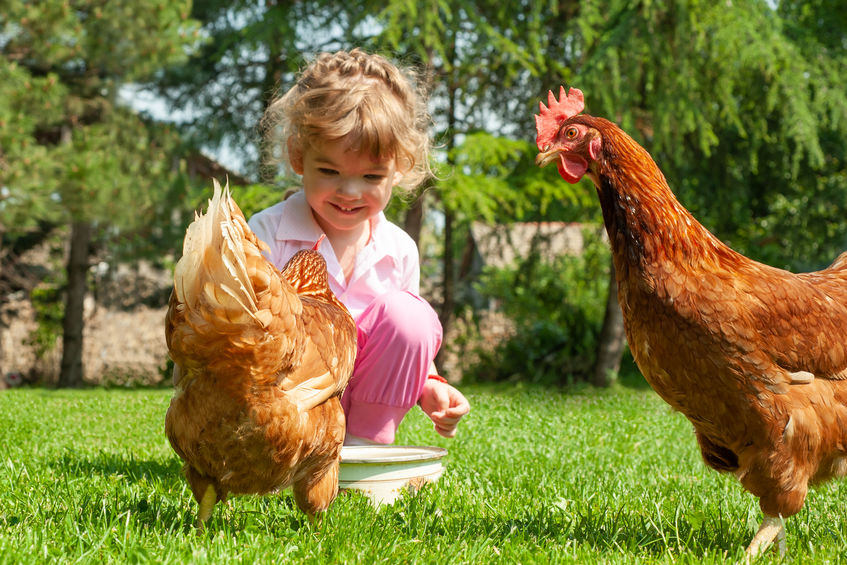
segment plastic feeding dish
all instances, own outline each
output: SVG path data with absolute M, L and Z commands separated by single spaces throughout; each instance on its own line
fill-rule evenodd
M 348 489 L 363 492 L 375 505 L 390 504 L 396 501 L 405 489 L 414 494 L 425 484 L 439 479 L 445 469 L 441 460 L 448 452 L 443 448 L 423 446 L 410 446 L 376 445 L 374 446 L 343 446 L 341 452 L 341 462 L 339 474 L 339 489 Z

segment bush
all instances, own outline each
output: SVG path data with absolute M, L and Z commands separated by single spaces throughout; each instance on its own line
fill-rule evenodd
M 609 250 L 597 233 L 586 230 L 585 247 L 581 256 L 563 255 L 548 263 L 534 252 L 511 269 L 486 269 L 476 287 L 483 296 L 493 300 L 499 310 L 514 323 L 515 331 L 512 337 L 487 351 L 477 351 L 479 362 L 465 371 L 464 378 L 474 382 L 516 380 L 548 384 L 565 384 L 589 378 L 594 364 L 598 339 L 602 325 L 608 288 Z
M 63 331 L 64 306 L 60 285 L 50 281 L 46 281 L 31 291 L 31 300 L 35 315 L 37 326 L 30 334 L 27 343 L 33 347 L 37 358 L 41 359 L 56 346 Z

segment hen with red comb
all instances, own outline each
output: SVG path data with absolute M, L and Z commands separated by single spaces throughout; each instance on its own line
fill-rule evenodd
M 612 253 L 617 291 L 629 348 L 646 381 L 672 407 L 690 419 L 704 462 L 717 471 L 732 473 L 750 493 L 758 498 L 763 517 L 761 526 L 748 545 L 745 562 L 750 562 L 773 544 L 783 554 L 787 549 L 784 519 L 802 510 L 810 486 L 847 474 L 847 251 L 826 269 L 810 273 L 793 273 L 757 262 L 738 253 L 714 236 L 676 199 L 658 165 L 644 148 L 611 121 L 583 113 L 583 94 L 573 88 L 566 97 L 562 88 L 558 102 L 552 94 L 536 119 L 539 151 L 535 161 L 540 167 L 555 162 L 562 177 L 571 184 L 587 176 L 595 185 Z

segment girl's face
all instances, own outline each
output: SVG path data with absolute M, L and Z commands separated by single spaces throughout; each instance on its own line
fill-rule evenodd
M 337 141 L 318 143 L 304 150 L 290 147 L 289 151 L 293 170 L 302 176 L 305 195 L 318 223 L 328 236 L 362 227 L 367 221 L 385 208 L 390 198 L 393 186 L 400 182 L 403 175 L 396 170 L 395 160 L 374 161 L 367 152 L 359 152 L 349 149 L 349 142 L 343 139 Z

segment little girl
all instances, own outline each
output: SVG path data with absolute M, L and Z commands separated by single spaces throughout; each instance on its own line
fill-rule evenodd
M 303 190 L 250 218 L 249 225 L 270 247 L 270 259 L 279 269 L 300 249 L 311 248 L 323 233 L 328 241 L 319 248 L 326 260 L 331 290 L 348 308 L 358 327 L 358 349 L 354 372 L 341 400 L 347 417 L 346 444 L 392 443 L 402 418 L 417 403 L 435 424 L 436 431 L 446 437 L 454 437 L 459 420 L 470 410 L 466 397 L 439 376 L 433 361 L 441 344 L 442 329 L 434 309 L 419 295 L 419 255 L 414 241 L 382 214 L 396 185 L 411 191 L 431 173 L 428 160 L 430 143 L 425 102 L 413 86 L 413 79 L 383 57 L 356 50 L 322 54 L 304 70 L 295 86 L 270 104 L 263 121 L 270 146 L 281 151 L 277 158 L 302 178 Z

